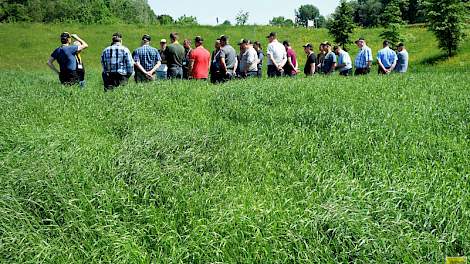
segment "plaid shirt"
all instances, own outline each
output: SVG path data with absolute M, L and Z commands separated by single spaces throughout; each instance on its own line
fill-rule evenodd
M 140 63 L 143 68 L 147 71 L 149 71 L 153 69 L 158 62 L 162 60 L 158 50 L 148 45 L 144 45 L 141 47 L 136 49 L 133 53 L 133 58 L 136 63 Z
M 373 61 L 372 53 L 371 49 L 367 46 L 365 46 L 359 50 L 359 52 L 356 57 L 355 62 L 355 67 L 361 69 L 367 68 L 369 67 L 367 62 L 369 61 Z
M 134 69 L 134 62 L 131 55 L 130 51 L 119 43 L 116 43 L 111 46 L 107 47 L 103 52 L 101 58 L 101 63 L 103 68 L 103 72 L 108 73 L 118 73 L 122 75 L 129 75 L 133 73 Z

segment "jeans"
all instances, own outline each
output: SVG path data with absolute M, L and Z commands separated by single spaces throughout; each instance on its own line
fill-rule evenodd
M 168 69 L 168 79 L 182 79 L 183 77 L 183 68 L 180 66 L 170 66 Z
M 268 65 L 268 72 L 267 70 L 268 77 L 281 77 L 282 75 L 282 71 L 281 71 L 273 65 Z

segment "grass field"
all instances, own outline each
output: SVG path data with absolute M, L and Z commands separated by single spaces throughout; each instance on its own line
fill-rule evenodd
M 237 81 L 217 86 L 199 82 L 162 82 L 149 86 L 131 84 L 112 93 L 102 93 L 98 56 L 116 26 L 71 26 L 69 31 L 81 31 L 93 47 L 85 55 L 89 74 L 87 89 L 63 88 L 44 65 L 55 44 L 55 37 L 61 28 L 55 25 L 0 25 L 0 177 L 0 263 L 443 263 L 445 256 L 469 255 L 470 249 L 470 106 L 469 43 L 464 43 L 460 55 L 432 66 L 422 64 L 440 57 L 431 34 L 420 28 L 411 28 L 405 33 L 417 39 L 409 44 L 412 55 L 412 72 L 406 75 L 371 76 L 346 79 L 335 76 L 330 77 Z M 279 33 L 292 36 L 297 47 L 311 39 L 315 43 L 328 37 L 324 31 L 292 30 Z M 219 28 L 177 28 L 182 34 L 220 36 Z M 147 30 L 123 26 L 119 29 L 135 39 L 130 48 L 137 46 L 138 35 Z M 250 39 L 264 36 L 272 28 L 246 27 Z M 369 36 L 376 52 L 379 29 L 357 33 Z M 226 29 L 238 39 L 246 28 Z M 29 37 L 13 40 L 4 36 L 13 33 Z

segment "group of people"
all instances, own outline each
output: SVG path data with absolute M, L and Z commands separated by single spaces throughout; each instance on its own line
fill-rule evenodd
M 123 45 L 123 36 L 119 33 L 113 33 L 111 45 L 103 50 L 101 57 L 102 75 L 105 92 L 127 83 L 133 75 L 136 82 L 149 82 L 158 79 L 182 79 L 209 80 L 213 83 L 222 83 L 237 78 L 243 78 L 262 77 L 263 62 L 266 56 L 268 77 L 293 76 L 300 74 L 297 55 L 288 41 L 279 42 L 275 32 L 271 32 L 267 37 L 269 42 L 265 56 L 260 42 L 243 39 L 238 42 L 239 54 L 229 43 L 229 38 L 223 35 L 216 39 L 214 46 L 214 50 L 211 54 L 204 46 L 204 39 L 199 36 L 195 37 L 193 49 L 191 40 L 185 39 L 182 46 L 179 42 L 179 34 L 174 32 L 170 34 L 170 44 L 164 38 L 160 42 L 160 50 L 151 46 L 152 37 L 146 34 L 142 38 L 141 46 L 131 53 L 128 48 Z M 341 76 L 360 75 L 369 74 L 373 60 L 372 50 L 367 46 L 365 39 L 361 38 L 355 42 L 359 50 L 353 63 L 349 54 L 339 46 L 333 46 L 328 42 L 322 42 L 316 55 L 312 45 L 308 43 L 302 46 L 307 57 L 304 69 L 304 75 L 324 74 L 328 75 L 338 71 Z M 85 71 L 80 56 L 80 52 L 88 47 L 87 43 L 77 35 L 64 32 L 60 37 L 62 45 L 53 51 L 48 62 L 49 67 L 58 74 L 62 84 L 68 85 L 79 84 L 83 86 Z M 378 74 L 389 74 L 393 72 L 403 73 L 407 71 L 408 65 L 408 53 L 403 43 L 398 44 L 396 52 L 391 48 L 389 43 L 386 39 L 383 43 L 383 49 L 379 50 L 377 54 Z M 54 65 L 54 61 L 58 62 L 60 71 Z

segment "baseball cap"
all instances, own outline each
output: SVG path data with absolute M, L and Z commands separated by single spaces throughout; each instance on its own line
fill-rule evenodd
M 151 41 L 151 36 L 147 34 L 145 34 L 144 36 L 143 34 L 142 40 Z
M 276 32 L 272 32 L 265 38 L 276 37 L 277 37 L 277 33 Z
M 223 41 L 227 41 L 228 39 L 228 37 L 224 35 L 221 35 L 217 40 Z
M 196 36 L 195 38 L 195 42 L 202 42 L 205 40 L 200 36 Z
M 161 39 L 160 43 L 167 43 L 167 40 L 165 39 Z
M 331 46 L 331 45 L 328 41 L 324 41 L 320 44 L 326 46 Z
M 303 45 L 304 48 L 308 48 L 312 49 L 314 47 L 309 43 L 305 43 L 307 44 Z
M 250 44 L 250 41 L 246 39 L 241 39 L 239 43 L 237 44 L 239 45 L 246 44 Z
M 66 39 L 71 38 L 71 34 L 67 32 L 63 32 L 62 34 L 61 32 L 60 38 L 62 39 Z

